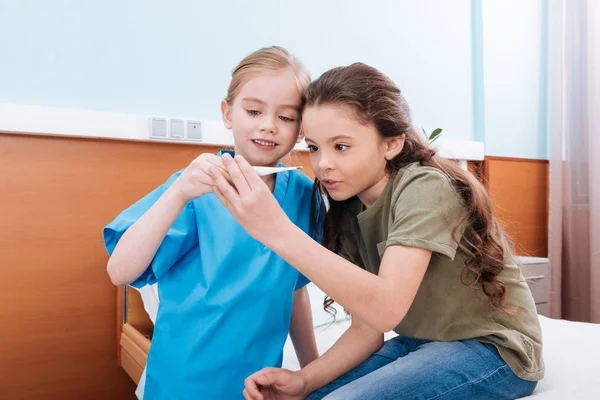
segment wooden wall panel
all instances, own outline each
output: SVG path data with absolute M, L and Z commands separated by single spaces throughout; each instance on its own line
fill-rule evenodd
M 105 271 L 107 259 L 101 236 L 102 228 L 122 210 L 163 182 L 175 171 L 186 166 L 196 155 L 206 151 L 217 152 L 217 148 L 204 146 L 4 134 L 0 132 L 0 321 L 0 399 L 134 399 L 135 386 L 117 364 L 117 346 L 120 335 L 117 331 L 117 289 L 111 283 Z
M 487 156 L 484 162 L 484 170 L 485 182 L 489 190 L 493 205 L 493 211 L 515 244 L 517 255 L 540 257 L 548 257 L 548 225 L 549 203 L 549 165 L 548 160 L 521 159 Z

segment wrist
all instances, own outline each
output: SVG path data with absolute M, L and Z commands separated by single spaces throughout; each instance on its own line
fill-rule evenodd
M 304 385 L 304 391 L 302 394 L 303 396 L 307 396 L 318 388 L 311 384 L 310 373 L 310 369 L 309 367 L 305 367 L 297 372 L 299 377 L 300 377 Z
M 276 222 L 273 229 L 269 232 L 269 237 L 266 241 L 269 243 L 262 242 L 268 247 L 275 252 L 278 253 L 288 247 L 290 243 L 292 238 L 299 228 L 291 222 L 291 221 L 284 213 L 284 218 Z
M 186 198 L 186 197 L 175 183 L 169 187 L 165 192 L 165 196 L 168 203 L 173 206 L 183 209 L 183 208 L 191 199 Z

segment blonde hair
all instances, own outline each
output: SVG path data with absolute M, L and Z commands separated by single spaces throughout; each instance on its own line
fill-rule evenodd
M 246 57 L 236 66 L 232 72 L 232 77 L 225 100 L 230 105 L 231 105 L 243 86 L 253 77 L 261 73 L 268 71 L 276 71 L 289 68 L 293 71 L 298 89 L 302 96 L 311 81 L 308 71 L 300 61 L 283 48 L 278 46 L 272 46 L 257 50 Z

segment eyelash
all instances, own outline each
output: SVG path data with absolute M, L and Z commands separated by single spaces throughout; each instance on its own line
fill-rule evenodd
M 292 123 L 296 120 L 285 116 L 279 116 L 278 118 L 284 122 L 288 123 Z M 261 112 L 257 110 L 246 110 L 249 115 L 253 116 L 257 116 L 262 113 Z
M 342 152 L 346 151 L 349 147 L 348 145 L 341 144 L 337 144 L 334 146 L 336 150 Z M 308 149 L 310 153 L 317 151 L 318 149 L 318 147 L 314 145 L 308 145 Z M 345 149 L 339 149 L 343 147 Z

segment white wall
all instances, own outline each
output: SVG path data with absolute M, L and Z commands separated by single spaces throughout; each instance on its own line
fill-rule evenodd
M 470 0 L 432 0 L 374 1 L 367 3 L 359 0 L 333 1 L 309 0 L 297 3 L 268 0 L 257 2 L 234 0 L 219 2 L 116 0 L 97 2 L 69 0 L 0 1 L 0 102 L 124 112 L 129 113 L 220 119 L 218 105 L 226 90 L 231 70 L 244 55 L 260 47 L 275 44 L 283 45 L 301 58 L 315 77 L 332 67 L 361 60 L 383 70 L 400 86 L 412 106 L 415 123 L 430 131 L 438 127 L 444 128 L 446 139 L 472 139 L 472 98 L 470 38 Z
M 487 155 L 532 158 L 548 158 L 547 142 L 548 138 L 547 114 L 547 86 L 548 82 L 546 42 L 547 32 L 547 17 L 545 0 L 483 0 L 483 27 L 485 142 Z
M 358 61 L 369 63 L 387 73 L 402 89 L 412 108 L 414 123 L 430 131 L 438 127 L 444 128 L 444 138 L 451 140 L 485 140 L 486 154 L 515 157 L 547 158 L 547 139 L 546 0 L 375 0 L 368 3 L 357 0 L 308 0 L 300 4 L 274 0 L 210 2 L 141 0 L 107 0 L 100 2 L 68 0 L 0 0 L 0 103 L 22 104 L 213 120 L 220 120 L 218 103 L 225 93 L 231 70 L 242 57 L 260 47 L 275 44 L 284 46 L 301 58 L 315 77 L 332 67 Z

